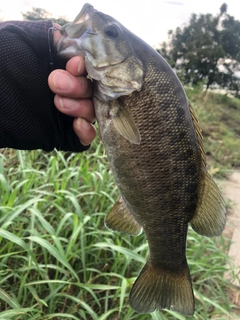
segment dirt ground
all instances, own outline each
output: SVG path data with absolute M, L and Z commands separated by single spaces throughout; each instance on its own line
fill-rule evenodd
M 228 254 L 231 257 L 233 265 L 237 274 L 238 274 L 238 279 L 232 279 L 230 274 L 226 274 L 225 277 L 230 281 L 230 288 L 228 293 L 228 297 L 231 302 L 238 306 L 239 310 L 232 310 L 237 315 L 230 319 L 240 319 L 240 170 L 236 170 L 238 171 L 234 171 L 227 181 L 222 182 L 220 185 L 224 197 L 227 203 L 229 208 L 227 212 L 227 225 L 224 232 L 225 236 L 231 237 L 232 241 Z

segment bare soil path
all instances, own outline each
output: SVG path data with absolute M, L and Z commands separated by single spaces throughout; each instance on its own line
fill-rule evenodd
M 224 197 L 226 201 L 230 200 L 230 204 L 231 208 L 227 213 L 227 225 L 224 232 L 226 236 L 230 236 L 232 240 L 230 248 L 228 254 L 231 259 L 236 274 L 238 274 L 238 279 L 233 279 L 230 274 L 225 274 L 226 279 L 230 281 L 232 287 L 229 289 L 228 296 L 229 300 L 237 306 L 239 310 L 233 310 L 233 315 L 228 319 L 240 319 L 240 311 L 239 313 L 240 305 L 240 170 L 236 170 L 238 171 L 234 171 L 227 181 L 222 182 L 220 185 Z
M 238 171 L 234 171 L 228 180 L 222 184 L 222 187 L 224 198 L 230 200 L 231 208 L 228 212 L 227 219 L 227 227 L 228 231 L 232 237 L 232 243 L 229 251 L 229 255 L 232 259 L 235 269 L 240 277 L 240 170 Z M 234 279 L 234 284 L 240 287 L 240 283 L 239 279 Z

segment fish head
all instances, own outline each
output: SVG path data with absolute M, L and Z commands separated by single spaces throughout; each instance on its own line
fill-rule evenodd
M 62 27 L 62 36 L 57 45 L 57 50 L 60 56 L 68 58 L 75 56 L 84 56 L 87 71 L 90 78 L 94 80 L 98 81 L 97 90 L 99 99 L 107 101 L 115 99 L 122 95 L 127 95 L 136 90 L 140 90 L 142 86 L 144 74 L 143 65 L 141 61 L 137 56 L 132 46 L 130 36 L 130 32 L 115 19 L 96 10 L 89 4 L 85 4 L 79 14 L 72 22 Z

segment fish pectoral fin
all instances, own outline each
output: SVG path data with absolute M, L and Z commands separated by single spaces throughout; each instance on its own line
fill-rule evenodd
M 152 266 L 150 262 L 148 261 L 135 282 L 130 293 L 129 302 L 130 306 L 138 313 L 150 313 L 156 310 L 167 309 L 175 311 L 185 315 L 193 315 L 194 311 L 194 300 L 189 270 L 187 264 L 179 271 L 172 271 Z
M 133 120 L 130 114 L 126 109 L 125 107 L 120 107 L 116 109 L 116 107 L 112 108 L 110 108 L 110 110 L 109 114 L 113 122 L 114 126 L 120 135 L 121 135 L 126 139 L 132 143 L 135 144 L 139 145 L 141 141 L 141 139 L 139 131 L 137 126 Z
M 111 230 L 129 234 L 130 235 L 138 235 L 142 232 L 142 228 L 129 212 L 121 196 L 117 199 L 117 200 L 113 207 L 106 217 L 105 220 L 105 224 L 107 228 Z
M 203 178 L 201 180 L 202 182 L 200 188 L 199 195 L 199 199 L 196 210 L 195 214 L 190 222 L 192 227 L 198 234 L 210 237 L 213 236 L 217 236 L 221 234 L 225 226 L 226 222 L 226 210 L 225 203 L 217 186 L 205 168 L 203 168 L 202 171 Z

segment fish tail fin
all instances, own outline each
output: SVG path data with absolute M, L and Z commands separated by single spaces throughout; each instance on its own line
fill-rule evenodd
M 134 284 L 130 294 L 129 301 L 130 306 L 138 313 L 149 313 L 155 310 L 167 309 L 175 311 L 185 315 L 193 315 L 194 311 L 194 299 L 189 271 L 187 263 L 185 267 L 180 271 L 171 271 L 155 267 L 148 260 Z

